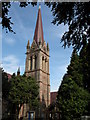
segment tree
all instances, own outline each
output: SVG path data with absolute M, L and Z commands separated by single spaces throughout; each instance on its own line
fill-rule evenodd
M 88 105 L 88 101 L 90 100 L 90 94 L 82 88 L 77 85 L 70 77 L 71 76 L 65 75 L 63 79 L 63 81 L 59 89 L 57 98 L 57 102 L 61 115 L 61 120 L 80 120 L 80 117 L 83 115 L 87 115 L 88 111 L 87 109 Z
M 8 81 L 9 81 L 8 78 L 7 72 L 6 74 L 3 69 L 2 72 L 2 98 L 6 100 L 8 99 L 9 91 L 10 85 Z
M 71 79 L 75 81 L 75 82 L 79 87 L 83 87 L 84 86 L 83 83 L 83 75 L 81 71 L 82 66 L 81 62 L 79 58 L 79 56 L 76 50 L 73 50 L 71 59 L 70 64 L 67 68 L 67 74 L 70 75 Z
M 34 108 L 38 106 L 38 93 L 39 95 L 38 89 L 39 89 L 38 85 L 34 79 L 30 77 L 26 77 L 25 75 L 21 76 L 20 75 L 18 76 L 13 75 L 10 81 L 10 86 L 11 84 L 9 95 L 8 99 L 9 97 L 9 102 L 11 103 L 13 110 L 11 108 L 11 114 L 16 114 L 17 116 L 21 107 L 24 103 L 29 104 L 31 110 L 32 109 L 36 109 Z
M 90 111 L 89 107 L 90 103 L 90 93 L 86 90 L 84 86 L 84 82 L 83 79 L 85 79 L 83 74 L 81 70 L 82 70 L 82 65 L 80 57 L 81 56 L 77 54 L 76 50 L 74 50 L 72 54 L 72 55 L 71 59 L 70 64 L 67 69 L 67 73 L 64 76 L 61 84 L 58 91 L 57 102 L 59 109 L 61 113 L 61 119 L 68 120 L 73 120 L 71 119 L 79 120 L 82 115 L 88 115 L 90 114 L 89 110 Z
M 3 68 L 0 68 L 0 71 L 2 75 L 2 118 L 3 120 L 7 118 L 8 110 L 9 109 L 8 106 L 8 98 L 10 87 L 10 85 L 7 73 L 5 72 L 4 72 Z
M 90 36 L 89 18 L 90 12 L 90 2 L 86 3 L 88 2 L 72 2 L 74 3 L 68 2 L 45 2 L 45 6 L 46 4 L 47 6 L 52 8 L 52 10 L 51 11 L 54 17 L 53 21 L 51 22 L 54 24 L 60 25 L 60 24 L 64 23 L 64 26 L 66 23 L 69 27 L 69 30 L 66 32 L 64 34 L 61 40 L 62 43 L 63 41 L 63 45 L 64 47 L 68 46 L 68 48 L 71 44 L 73 47 L 74 48 L 79 50 L 83 45 L 84 45 L 85 41 L 89 42 Z M 2 5 L 2 24 L 3 28 L 6 28 L 6 32 L 8 30 L 11 32 L 13 32 L 11 25 L 12 24 L 14 24 L 11 21 L 11 17 L 8 17 L 9 9 L 11 7 L 11 3 L 10 2 L 6 3 L 8 2 L 3 2 Z M 33 6 L 37 5 L 37 2 L 19 2 L 20 7 L 25 7 L 29 4 L 33 5 Z
M 81 68 L 81 73 L 83 74 L 83 78 L 84 88 L 88 90 L 90 93 L 90 53 L 89 48 L 90 44 L 89 46 L 90 43 L 86 43 L 86 45 L 85 43 L 80 52 L 80 56 Z
M 90 38 L 90 29 L 89 24 L 90 8 L 90 2 L 72 2 L 74 3 L 68 2 L 61 2 L 63 3 L 57 2 L 53 2 L 49 3 L 46 3 L 48 6 L 52 8 L 52 10 L 51 10 L 54 17 L 54 20 L 51 22 L 54 24 L 60 25 L 62 23 L 67 24 L 69 28 L 67 32 L 65 32 L 61 40 L 64 44 L 63 45 L 64 47 L 72 45 L 73 47 L 74 48 L 79 50 L 84 44 L 85 42 L 89 42 Z
M 2 28 L 5 28 L 6 30 L 7 33 L 8 31 L 11 32 L 15 33 L 13 29 L 12 28 L 13 23 L 14 24 L 11 20 L 12 17 L 8 17 L 9 10 L 11 6 L 11 2 L 0 2 L 0 6 L 2 6 L 2 16 L 0 12 L 0 15 L 2 19 Z M 29 4 L 31 4 L 33 6 L 37 4 L 36 2 L 18 2 L 20 7 L 25 7 Z

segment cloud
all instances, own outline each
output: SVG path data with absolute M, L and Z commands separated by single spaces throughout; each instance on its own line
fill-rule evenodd
M 19 15 L 17 10 L 13 5 L 14 16 L 15 14 L 15 19 L 16 25 L 15 23 L 16 29 L 16 33 L 19 39 L 22 40 L 22 39 L 27 40 L 28 35 L 30 39 L 31 37 L 32 39 L 33 29 L 28 26 L 26 26 L 28 27 L 24 26 L 22 16 L 21 18 L 20 13 Z M 19 29 L 18 27 L 19 25 Z M 25 21 L 24 20 L 24 22 L 25 22 Z
M 20 66 L 20 68 L 21 72 L 23 71 L 24 67 L 22 64 L 21 67 L 20 64 L 20 62 L 18 58 L 14 55 L 9 55 L 3 58 L 3 68 L 5 72 L 9 73 L 13 74 L 11 73 L 16 73 L 18 68 L 19 67 Z
M 10 45 L 14 45 L 15 44 L 15 40 L 12 38 L 8 38 L 8 37 L 4 40 Z

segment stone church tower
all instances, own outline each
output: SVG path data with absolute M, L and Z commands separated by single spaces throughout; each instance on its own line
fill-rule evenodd
M 30 76 L 34 78 L 35 78 L 39 85 L 39 98 L 41 103 L 45 103 L 45 104 L 47 107 L 50 103 L 50 81 L 49 66 L 49 47 L 48 42 L 46 46 L 46 42 L 44 40 L 43 31 L 42 20 L 41 13 L 41 9 L 39 5 L 38 15 L 36 25 L 33 41 L 30 47 L 29 39 L 27 45 L 26 60 L 25 70 L 26 76 Z

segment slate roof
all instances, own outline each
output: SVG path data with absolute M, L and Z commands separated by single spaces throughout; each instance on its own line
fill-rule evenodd
M 41 9 L 39 5 L 38 15 L 36 24 L 34 36 L 34 40 L 35 40 L 37 44 L 40 40 L 40 38 L 43 43 L 44 39 L 43 34 L 43 29 L 42 22 Z

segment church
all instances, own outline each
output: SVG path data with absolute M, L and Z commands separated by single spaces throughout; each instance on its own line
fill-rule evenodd
M 39 97 L 40 103 L 45 104 L 45 105 L 47 108 L 50 104 L 50 80 L 49 65 L 49 46 L 47 42 L 47 45 L 44 39 L 43 30 L 42 20 L 41 11 L 41 6 L 39 6 L 37 20 L 34 34 L 33 41 L 31 45 L 30 44 L 29 40 L 28 39 L 26 55 L 25 71 L 26 76 L 30 76 L 34 78 L 37 82 L 39 86 Z

